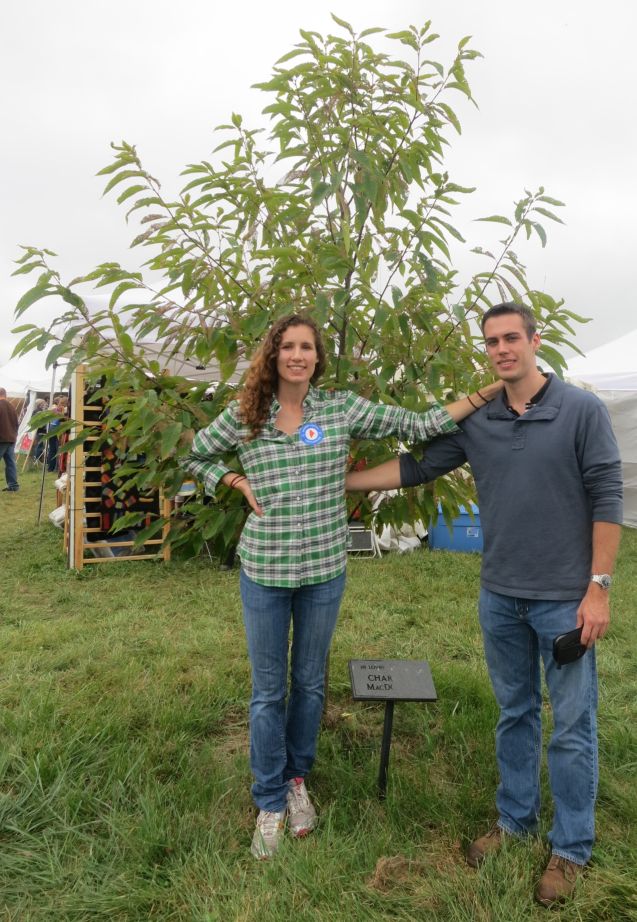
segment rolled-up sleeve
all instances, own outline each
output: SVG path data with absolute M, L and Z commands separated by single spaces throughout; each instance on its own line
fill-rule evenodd
M 207 493 L 214 494 L 219 481 L 231 469 L 223 462 L 222 457 L 236 449 L 238 442 L 239 425 L 231 405 L 223 411 L 213 422 L 197 433 L 193 441 L 190 453 L 179 460 L 180 467 L 203 482 Z
M 415 443 L 427 441 L 440 435 L 458 431 L 458 427 L 445 409 L 437 404 L 425 412 L 420 413 L 385 404 L 376 404 L 348 391 L 345 401 L 345 414 L 350 435 L 355 438 L 379 439 L 390 436 L 394 436 L 406 441 Z

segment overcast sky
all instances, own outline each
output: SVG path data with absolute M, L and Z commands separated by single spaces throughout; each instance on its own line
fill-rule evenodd
M 565 202 L 564 226 L 550 225 L 547 249 L 534 242 L 517 250 L 528 267 L 531 284 L 566 300 L 568 307 L 594 320 L 578 330 L 577 341 L 582 350 L 606 342 L 637 326 L 637 298 L 633 275 L 637 259 L 635 225 L 637 132 L 633 105 L 637 86 L 637 56 L 633 50 L 637 9 L 633 0 L 535 0 L 534 4 L 501 0 L 434 0 L 430 2 L 317 0 L 312 3 L 245 1 L 229 4 L 198 0 L 24 0 L 0 5 L 0 123 L 4 140 L 0 148 L 0 365 L 7 361 L 16 339 L 9 334 L 14 306 L 31 277 L 10 279 L 19 244 L 46 246 L 60 255 L 57 264 L 66 280 L 112 258 L 134 268 L 140 256 L 127 248 L 131 237 L 113 197 L 100 198 L 104 182 L 94 174 L 111 160 L 109 142 L 123 139 L 136 144 L 146 168 L 171 192 L 181 188 L 180 170 L 188 163 L 208 158 L 217 141 L 212 129 L 236 110 L 253 126 L 267 124 L 259 111 L 270 100 L 250 85 L 269 77 L 274 61 L 299 41 L 298 28 L 334 31 L 330 10 L 360 30 L 374 25 L 396 29 L 430 20 L 441 37 L 431 55 L 446 64 L 462 36 L 469 34 L 484 57 L 467 70 L 479 111 L 457 101 L 464 134 L 455 140 L 447 164 L 457 183 L 479 187 L 466 210 L 464 231 L 473 244 L 484 242 L 494 226 L 470 223 L 469 218 L 508 211 L 525 190 L 544 185 L 548 194 Z

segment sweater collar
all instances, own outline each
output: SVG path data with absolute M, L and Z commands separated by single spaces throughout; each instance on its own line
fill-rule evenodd
M 487 418 L 492 419 L 518 419 L 522 421 L 547 420 L 554 419 L 559 413 L 564 393 L 565 384 L 552 373 L 548 373 L 546 382 L 537 394 L 531 400 L 532 406 L 521 416 L 517 416 L 507 407 L 505 390 L 494 400 L 487 405 Z

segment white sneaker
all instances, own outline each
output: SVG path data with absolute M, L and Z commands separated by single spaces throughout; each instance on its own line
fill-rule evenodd
M 266 860 L 270 858 L 276 853 L 284 833 L 286 814 L 286 810 L 275 812 L 261 810 L 258 815 L 256 826 L 251 845 L 251 854 L 259 860 Z
M 295 838 L 303 837 L 309 833 L 316 827 L 318 820 L 316 812 L 307 792 L 303 778 L 293 778 L 288 783 L 287 803 L 290 834 Z

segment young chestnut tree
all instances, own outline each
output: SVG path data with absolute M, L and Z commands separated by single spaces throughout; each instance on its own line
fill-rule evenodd
M 545 246 L 544 220 L 560 221 L 550 208 L 562 205 L 540 190 L 525 193 L 508 216 L 495 214 L 479 220 L 501 224 L 504 235 L 495 251 L 474 246 L 480 265 L 475 275 L 462 281 L 454 267 L 454 254 L 466 242 L 452 222 L 454 208 L 472 189 L 455 184 L 445 169 L 445 147 L 461 126 L 451 103 L 459 97 L 473 100 L 464 67 L 479 55 L 463 37 L 450 64 L 444 65 L 429 57 L 436 35 L 429 24 L 389 34 L 375 27 L 356 34 L 349 24 L 335 17 L 337 35 L 301 31 L 301 41 L 277 62 L 271 79 L 256 86 L 270 97 L 264 111 L 271 120 L 267 141 L 234 113 L 211 160 L 187 166 L 185 187 L 176 199 L 167 199 L 131 144 L 113 145 L 115 159 L 99 173 L 138 227 L 131 245 L 149 252 L 141 272 L 109 261 L 66 284 L 52 266 L 50 251 L 26 246 L 17 273 L 39 272 L 38 281 L 16 305 L 19 317 L 37 300 L 56 294 L 66 307 L 46 328 L 25 323 L 16 354 L 47 348 L 49 364 L 65 356 L 72 366 L 85 362 L 109 410 L 100 438 L 124 437 L 131 452 L 145 456 L 145 464 L 124 469 L 125 478 L 143 489 L 160 484 L 173 494 L 183 479 L 176 459 L 187 449 L 192 432 L 218 414 L 237 389 L 228 383 L 240 357 L 248 357 L 274 318 L 292 311 L 309 311 L 323 329 L 330 358 L 325 384 L 354 389 L 370 399 L 417 409 L 473 389 L 485 371 L 476 321 L 492 303 L 513 298 L 533 307 L 543 339 L 542 358 L 559 373 L 564 364 L 559 350 L 581 319 L 547 294 L 532 288 L 516 252 L 519 241 L 535 236 Z M 188 539 L 197 548 L 204 539 L 231 543 L 246 513 L 238 495 L 227 493 L 219 504 L 191 506 L 195 515 Z M 164 357 L 182 355 L 204 366 L 218 362 L 220 380 L 210 398 L 203 401 L 206 385 L 163 373 L 155 355 L 145 355 L 144 342 L 157 342 Z M 421 489 L 408 498 L 399 495 L 383 507 L 383 520 L 428 519 L 436 508 L 431 490 Z M 448 517 L 471 498 L 471 480 L 457 474 L 437 483 L 436 492 Z M 109 307 L 91 314 L 79 290 L 86 284 L 110 291 Z M 354 447 L 353 462 L 362 456 L 375 463 L 397 446 L 366 443 Z M 402 56 L 374 47 L 383 34 L 383 48 L 397 48 Z M 172 535 L 186 541 L 178 526 Z

